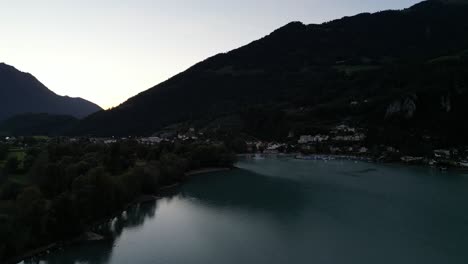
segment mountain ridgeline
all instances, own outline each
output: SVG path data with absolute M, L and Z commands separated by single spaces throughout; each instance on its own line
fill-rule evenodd
M 13 67 L 0 62 L 0 121 L 10 118 L 16 115 L 31 113 L 43 113 L 59 115 L 69 115 L 78 118 L 82 118 L 101 109 L 99 106 L 83 99 L 79 98 L 73 98 L 65 96 L 60 96 L 52 92 L 33 76 L 31 74 L 22 72 Z
M 202 127 L 208 127 L 214 123 L 220 129 L 227 123 L 222 120 L 235 120 L 234 128 L 249 134 L 265 138 L 285 138 L 290 130 L 298 133 L 319 130 L 325 127 L 344 122 L 354 123 L 375 132 L 375 137 L 382 137 L 382 132 L 394 130 L 405 131 L 412 135 L 433 137 L 443 141 L 466 140 L 461 136 L 468 131 L 468 125 L 463 122 L 468 113 L 468 14 L 467 1 L 426 1 L 404 10 L 379 12 L 372 14 L 366 13 L 321 24 L 305 25 L 299 22 L 293 22 L 254 42 L 225 54 L 219 54 L 195 65 L 186 71 L 130 99 L 114 109 L 98 112 L 86 118 L 75 127 L 73 134 L 104 135 L 148 135 L 176 123 L 186 122 Z

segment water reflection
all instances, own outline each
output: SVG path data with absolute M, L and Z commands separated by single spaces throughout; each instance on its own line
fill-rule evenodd
M 101 225 L 94 230 L 97 233 L 105 235 L 108 239 L 104 241 L 82 243 L 67 248 L 63 251 L 55 252 L 46 257 L 47 261 L 39 259 L 28 260 L 25 264 L 73 264 L 77 263 L 98 264 L 111 263 L 114 248 L 116 243 L 126 231 L 135 231 L 144 226 L 147 221 L 158 221 L 156 212 L 160 204 L 170 204 L 174 198 L 178 201 L 189 200 L 193 202 L 193 208 L 200 208 L 194 204 L 202 204 L 203 208 L 207 209 L 211 208 L 215 211 L 225 208 L 244 211 L 248 214 L 255 213 L 261 213 L 270 215 L 268 219 L 276 221 L 290 221 L 302 212 L 306 204 L 306 190 L 300 182 L 282 178 L 270 177 L 242 169 L 227 172 L 207 174 L 198 176 L 183 186 L 166 192 L 163 199 L 150 203 L 133 206 L 118 216 Z
M 219 173 L 201 176 L 196 180 L 185 186 L 180 189 L 180 196 L 187 199 L 195 199 L 199 200 L 204 204 L 214 207 L 228 207 L 232 209 L 239 209 L 247 211 L 260 211 L 270 214 L 274 217 L 280 219 L 290 219 L 291 216 L 300 214 L 305 207 L 306 203 L 306 190 L 303 183 L 284 178 L 277 178 L 264 175 L 243 169 L 238 169 L 227 173 Z
M 45 257 L 39 257 L 30 259 L 23 262 L 25 264 L 75 264 L 79 263 L 94 264 L 102 264 L 109 263 L 115 243 L 120 237 L 124 230 L 136 229 L 142 227 L 145 223 L 147 221 L 155 217 L 158 202 L 151 202 L 132 206 L 116 217 L 96 227 L 95 232 L 104 235 L 107 239 L 100 241 L 80 242 L 58 250 Z
M 95 231 L 99 233 L 103 234 L 108 237 L 115 239 L 121 236 L 123 230 L 128 229 L 135 229 L 141 227 L 147 221 L 155 217 L 157 206 L 157 202 L 151 202 L 149 203 L 139 204 L 131 207 L 120 215 L 114 218 L 98 227 Z
M 76 245 L 77 249 L 79 248 L 79 250 L 70 250 L 66 247 L 63 251 L 55 252 L 47 256 L 47 261 L 41 260 L 41 258 L 37 259 L 31 259 L 24 262 L 26 264 L 74 264 L 78 263 L 97 264 L 108 263 L 111 255 L 113 244 L 112 240 L 101 241 Z

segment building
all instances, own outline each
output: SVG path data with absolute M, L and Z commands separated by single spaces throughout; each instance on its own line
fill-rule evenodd
M 298 141 L 299 144 L 316 143 L 320 143 L 326 141 L 328 141 L 330 137 L 327 135 L 314 135 L 316 136 L 308 135 L 302 135 Z
M 158 137 L 146 137 L 148 138 L 143 138 L 139 139 L 139 142 L 143 144 L 147 144 L 150 145 L 157 144 L 161 143 L 163 140 L 162 138 Z

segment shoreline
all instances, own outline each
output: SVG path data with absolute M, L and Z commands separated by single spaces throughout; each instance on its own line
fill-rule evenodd
M 218 172 L 229 171 L 233 169 L 233 167 L 229 168 L 230 167 L 212 167 L 210 168 L 206 168 L 194 170 L 189 171 L 185 173 L 185 176 L 191 176 L 203 174 L 210 173 Z
M 331 161 L 336 160 L 336 161 L 340 160 L 357 161 L 374 163 L 387 164 L 395 164 L 407 166 L 416 166 L 430 168 L 445 171 L 451 170 L 456 171 L 468 171 L 468 167 L 446 164 L 430 164 L 422 162 L 406 162 L 402 160 L 391 160 L 377 159 L 368 155 L 336 154 L 309 154 L 307 155 L 295 152 L 293 153 L 244 153 L 236 155 L 241 158 L 249 158 L 254 159 L 260 157 L 260 158 L 267 157 L 272 157 L 276 156 L 281 157 L 288 157 L 299 160 Z
M 67 246 L 82 242 L 95 241 L 101 241 L 107 239 L 106 237 L 93 232 L 92 229 L 106 222 L 122 213 L 130 208 L 130 207 L 155 201 L 164 197 L 165 196 L 156 196 L 161 191 L 165 191 L 179 186 L 185 182 L 183 180 L 182 182 L 178 182 L 158 188 L 155 194 L 151 195 L 141 195 L 137 197 L 132 201 L 124 205 L 122 209 L 110 215 L 104 219 L 99 219 L 87 226 L 84 232 L 77 236 L 64 240 L 55 241 L 47 245 L 41 246 L 26 252 L 20 256 L 5 260 L 5 264 L 17 264 L 29 259 L 35 258 Z M 227 167 L 211 167 L 189 171 L 184 174 L 186 177 L 191 176 L 215 172 L 228 171 L 234 169 L 234 167 L 231 168 Z

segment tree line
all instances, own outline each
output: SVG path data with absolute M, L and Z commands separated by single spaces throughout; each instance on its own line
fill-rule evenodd
M 2 240 L 0 247 L 0 261 L 22 254 L 28 250 L 57 241 L 65 240 L 83 233 L 91 223 L 105 218 L 122 209 L 139 196 L 146 194 L 156 194 L 160 187 L 183 181 L 187 171 L 207 167 L 232 167 L 236 156 L 222 144 L 195 144 L 163 143 L 156 146 L 141 145 L 135 141 L 127 141 L 108 145 L 88 142 L 70 143 L 54 140 L 53 142 L 32 145 L 26 148 L 24 158 L 20 161 L 15 157 L 8 158 L 8 146 L 0 143 L 0 165 L 2 176 L 0 180 L 0 236 Z

